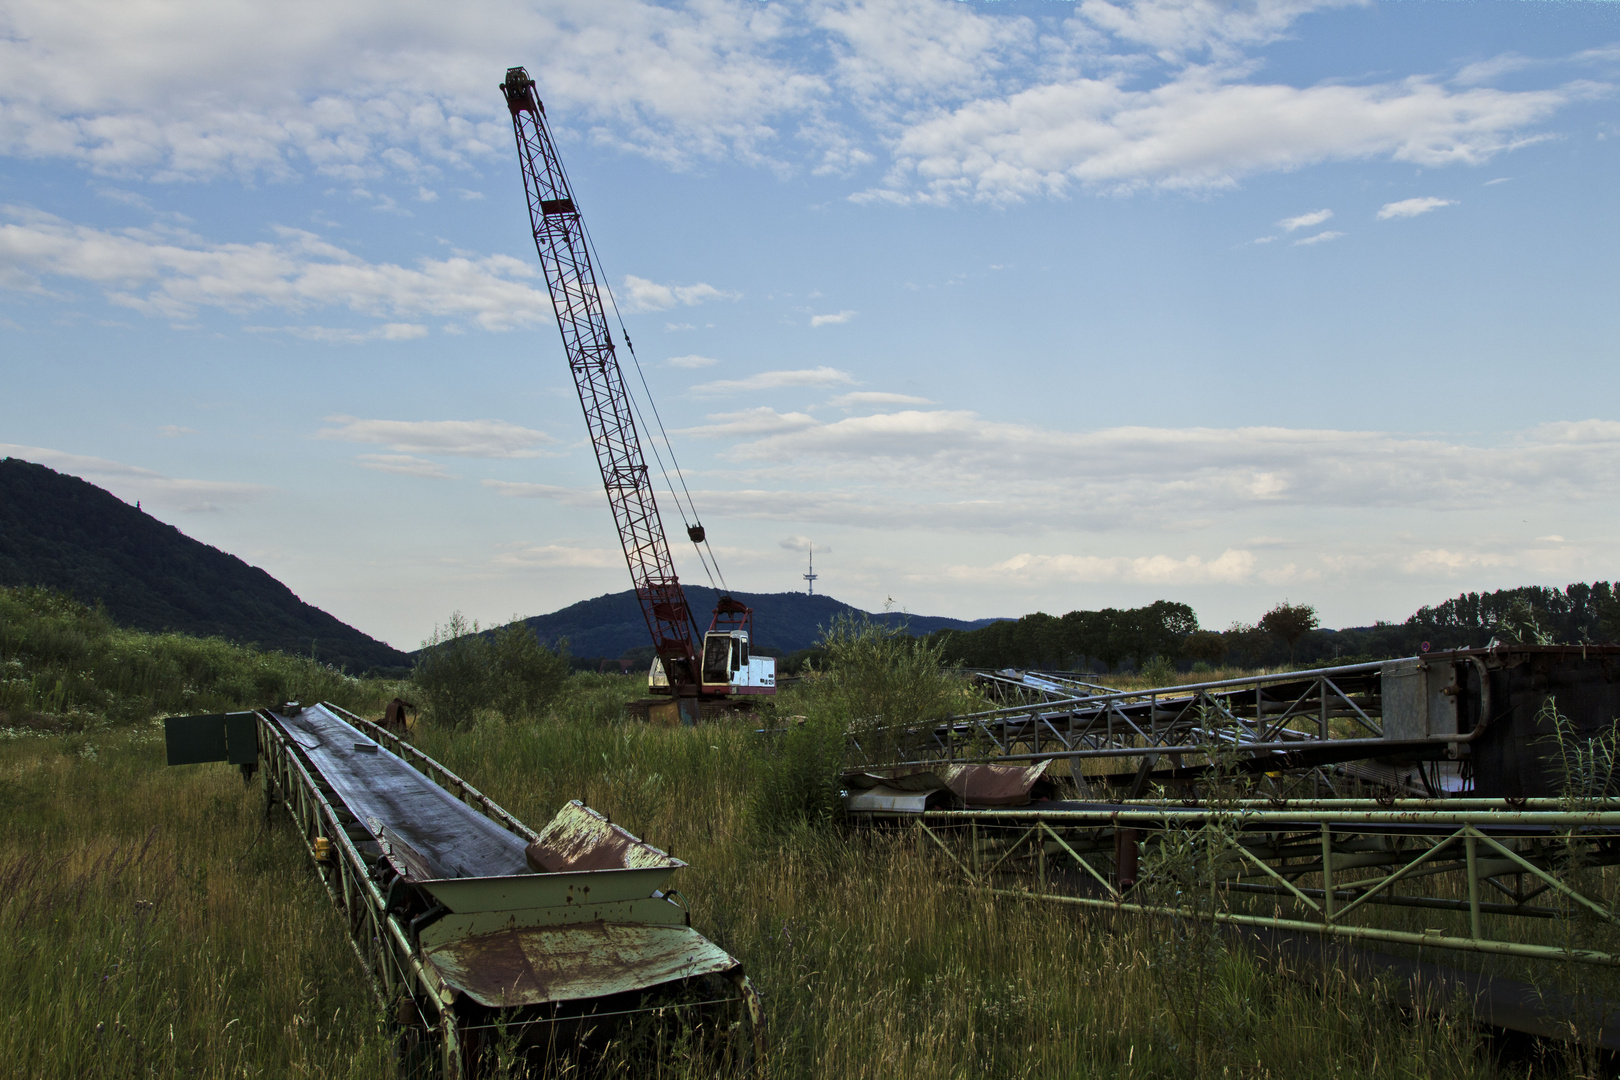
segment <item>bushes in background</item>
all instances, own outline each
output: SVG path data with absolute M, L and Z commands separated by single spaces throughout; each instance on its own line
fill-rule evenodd
M 493 711 L 508 720 L 538 717 L 556 697 L 570 673 L 565 641 L 553 649 L 546 648 L 523 622 L 515 618 L 508 626 L 482 633 L 475 622 L 470 623 L 456 611 L 442 628 L 437 626 L 418 656 L 410 679 L 431 722 L 463 727 L 484 712 Z

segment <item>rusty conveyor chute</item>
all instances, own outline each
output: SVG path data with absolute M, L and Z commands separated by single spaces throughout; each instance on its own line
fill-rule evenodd
M 657 993 L 656 1015 L 689 1018 L 724 1044 L 732 1058 L 757 1056 L 763 1014 L 739 961 L 692 929 L 687 907 L 663 888 L 683 862 L 645 843 L 577 801 L 567 804 L 542 831 L 534 831 L 462 779 L 391 731 L 329 704 L 301 707 L 292 703 L 277 710 L 167 720 L 170 764 L 226 761 L 264 773 L 266 823 L 288 813 L 344 921 L 351 945 L 380 1001 L 398 1021 L 403 1051 L 415 1076 L 427 1070 L 457 1079 L 483 1072 L 495 1043 L 541 1053 L 586 1043 L 639 1012 L 654 1015 L 646 995 Z

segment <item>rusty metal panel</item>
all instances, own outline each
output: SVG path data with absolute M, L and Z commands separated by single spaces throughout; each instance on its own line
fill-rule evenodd
M 599 922 L 671 925 L 687 925 L 689 918 L 687 910 L 670 897 L 656 896 L 623 901 L 599 902 L 538 909 L 451 913 L 427 924 L 419 930 L 419 939 L 423 947 L 432 947 L 457 939 L 530 927 L 557 926 Z
M 659 868 L 671 871 L 687 864 L 659 849 L 645 843 L 621 827 L 613 824 L 603 815 L 574 800 L 563 807 L 525 852 L 528 865 L 537 872 L 547 873 Z
M 850 790 L 844 800 L 846 810 L 857 813 L 866 812 L 919 814 L 930 807 L 930 800 L 937 800 L 944 788 L 940 787 L 924 790 L 907 790 L 880 784 Z
M 1045 760 L 1026 766 L 1004 766 L 985 764 L 961 764 L 936 767 L 950 789 L 966 807 L 1024 805 L 1030 801 L 1033 788 L 1043 777 L 1052 762 Z
M 846 807 L 852 810 L 880 810 L 902 812 L 920 812 L 926 805 L 932 807 L 940 801 L 933 796 L 948 790 L 956 805 L 967 807 L 985 807 L 1023 805 L 1030 802 L 1035 787 L 1044 777 L 1051 762 L 1047 760 L 1028 765 L 946 764 L 873 772 L 849 772 L 842 777 L 847 789 Z
M 1433 735 L 1458 733 L 1458 672 L 1456 663 L 1420 658 L 1409 658 L 1385 663 L 1381 670 L 1382 729 L 1384 738 L 1390 740 L 1418 739 Z
M 727 971 L 737 966 L 737 960 L 687 926 L 596 923 L 582 925 L 518 929 L 472 936 L 425 948 L 423 953 L 447 984 L 485 1006 L 500 1007 L 583 1000 L 640 990 L 686 978 Z
M 674 867 L 554 873 L 529 873 L 483 877 L 420 880 L 414 883 L 451 911 L 461 913 L 520 910 L 606 903 L 650 897 L 667 879 Z

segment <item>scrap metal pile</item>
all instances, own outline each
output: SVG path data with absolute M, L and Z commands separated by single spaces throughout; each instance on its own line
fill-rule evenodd
M 845 775 L 846 811 L 856 821 L 912 826 L 949 876 L 996 895 L 1343 940 L 1620 966 L 1615 865 L 1620 862 L 1620 646 L 1513 646 L 1136 691 L 1087 686 L 1068 673 L 994 673 L 987 682 L 1019 704 L 920 727 L 865 726 L 853 735 L 870 764 Z
M 1572 735 L 1586 740 L 1607 731 L 1620 712 L 1620 646 L 1514 646 L 1447 652 L 1396 660 L 1132 691 L 1087 687 L 1068 676 L 1043 673 L 991 675 L 988 681 L 1000 691 L 1023 694 L 1024 702 L 919 728 L 869 728 L 857 734 L 855 750 L 876 766 L 913 769 L 941 762 L 1063 762 L 1083 792 L 1141 797 L 1157 786 L 1184 797 L 1195 797 L 1202 778 L 1215 769 L 1257 776 L 1263 793 L 1275 798 L 1351 794 L 1358 779 L 1398 794 L 1437 797 L 1454 794 L 1516 798 L 1554 796 L 1562 790 L 1552 744 L 1557 734 L 1544 706 L 1550 698 L 1572 723 Z

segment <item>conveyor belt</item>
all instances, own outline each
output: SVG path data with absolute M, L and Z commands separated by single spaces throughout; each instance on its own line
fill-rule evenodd
M 410 845 L 431 864 L 438 878 L 485 877 L 532 873 L 523 854 L 527 841 L 469 806 L 334 713 L 317 704 L 291 716 L 272 713 L 273 719 L 303 751 L 321 780 L 325 781 L 365 828 L 377 834 L 379 825 Z M 356 751 L 356 744 L 377 748 L 369 751 Z

